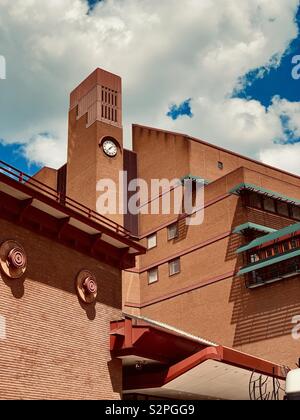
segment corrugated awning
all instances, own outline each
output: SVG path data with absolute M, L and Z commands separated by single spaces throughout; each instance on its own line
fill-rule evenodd
M 236 186 L 232 189 L 230 191 L 231 194 L 234 194 L 239 195 L 242 191 L 246 191 L 255 192 L 262 195 L 291 204 L 293 204 L 297 206 L 300 206 L 300 200 L 298 199 L 292 198 L 276 192 L 257 186 L 253 184 L 245 183 L 241 183 Z
M 296 223 L 280 230 L 274 232 L 254 240 L 248 244 L 244 246 L 237 249 L 237 254 L 243 253 L 254 248 L 256 248 L 266 243 L 270 242 L 275 241 L 287 235 L 290 235 L 295 234 L 299 232 L 300 234 L 300 223 Z
M 296 257 L 300 255 L 300 249 L 297 250 L 273 257 L 250 265 L 240 270 L 237 275 L 239 276 L 270 266 L 290 259 Z
M 248 222 L 246 223 L 236 227 L 233 231 L 233 233 L 238 234 L 242 234 L 243 232 L 244 231 L 249 229 L 259 231 L 259 232 L 272 233 L 276 232 L 276 230 L 262 225 L 255 224 L 255 223 Z

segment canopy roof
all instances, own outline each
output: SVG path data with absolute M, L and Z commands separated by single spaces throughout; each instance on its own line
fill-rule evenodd
M 300 255 L 300 249 L 293 251 L 264 260 L 258 262 L 245 267 L 238 272 L 238 276 L 240 276 L 260 269 L 279 263 L 290 259 L 296 257 Z
M 285 202 L 299 206 L 300 206 L 300 200 L 286 196 L 283 194 L 275 192 L 253 184 L 245 183 L 241 183 L 236 186 L 230 190 L 230 193 L 233 194 L 239 195 L 242 191 L 246 191 L 255 192 L 262 195 Z
M 233 231 L 233 233 L 237 234 L 241 234 L 246 230 L 250 229 L 251 230 L 255 230 L 260 232 L 271 233 L 276 232 L 276 230 L 268 227 L 250 222 L 246 222 L 248 223 L 245 223 L 236 227 Z
M 123 394 L 130 394 L 134 393 L 153 396 L 178 399 L 199 399 L 203 398 L 244 400 L 250 399 L 249 388 L 251 388 L 253 377 L 258 380 L 262 377 L 268 384 L 268 388 L 272 392 L 274 382 L 284 384 L 288 369 L 283 366 L 246 354 L 236 350 L 212 343 L 204 339 L 191 335 L 162 323 L 135 316 L 125 315 L 125 319 L 111 323 L 111 352 L 113 357 L 121 359 L 123 363 Z
M 269 234 L 262 237 L 257 238 L 248 244 L 237 249 L 237 254 L 243 253 L 254 248 L 256 248 L 271 242 L 281 240 L 286 236 L 292 235 L 298 233 L 300 234 L 300 223 L 296 223 L 282 229 Z

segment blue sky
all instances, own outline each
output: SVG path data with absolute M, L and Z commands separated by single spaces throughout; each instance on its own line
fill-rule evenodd
M 22 146 L 14 144 L 12 145 L 3 145 L 0 141 L 0 156 L 2 160 L 22 171 L 29 174 L 34 174 L 40 169 L 40 165 L 37 165 L 33 163 L 29 163 L 24 157 L 22 153 Z
M 190 98 L 178 105 L 174 104 L 171 105 L 167 114 L 166 115 L 172 119 L 174 121 L 178 119 L 179 117 L 186 116 L 192 118 L 193 116 L 191 105 L 191 103 L 192 99 Z
M 257 69 L 245 75 L 248 85 L 244 90 L 235 95 L 236 97 L 252 99 L 257 99 L 267 108 L 271 103 L 272 98 L 277 95 L 290 101 L 300 101 L 300 95 L 299 82 L 291 77 L 291 63 L 293 56 L 300 53 L 300 35 L 293 41 L 287 50 L 285 55 L 282 59 L 279 67 L 265 72 L 265 76 L 261 78 L 257 76 L 260 69 Z M 172 104 L 169 108 L 167 116 L 174 120 L 178 119 L 181 116 L 193 117 L 191 100 L 191 98 L 187 99 L 183 99 L 180 104 Z M 91 10 L 102 0 L 87 0 Z M 300 30 L 300 6 L 296 19 Z
M 244 98 L 250 98 L 259 100 L 264 106 L 268 107 L 270 104 L 273 97 L 277 95 L 290 101 L 300 101 L 300 90 L 299 81 L 295 80 L 291 77 L 292 61 L 293 56 L 300 54 L 300 35 L 293 41 L 289 47 L 278 68 L 272 69 L 268 72 L 267 71 L 263 78 L 257 78 L 257 73 L 259 69 L 245 76 L 250 83 L 244 91 L 240 92 L 238 96 Z M 297 22 L 300 29 L 300 6 L 299 8 L 297 16 Z
M 278 67 L 264 70 L 263 77 L 259 76 L 260 68 L 254 70 L 245 75 L 246 87 L 237 93 L 233 94 L 233 97 L 258 100 L 263 105 L 267 108 L 271 105 L 272 98 L 277 95 L 292 102 L 298 102 L 300 99 L 300 91 L 299 80 L 296 80 L 291 77 L 292 65 L 292 58 L 296 55 L 300 54 L 300 34 L 289 46 Z M 192 98 L 181 101 L 180 105 L 172 104 L 169 108 L 167 116 L 176 121 L 179 117 L 193 117 L 192 108 Z M 287 125 L 288 119 L 282 116 L 281 120 L 286 134 L 288 134 L 290 139 L 289 143 L 293 143 L 300 141 L 300 137 L 295 139 L 294 133 L 289 131 Z M 299 8 L 296 19 L 300 32 L 300 6 Z
M 97 4 L 98 3 L 103 0 L 87 0 L 90 7 L 90 10 L 94 10 L 93 9 Z

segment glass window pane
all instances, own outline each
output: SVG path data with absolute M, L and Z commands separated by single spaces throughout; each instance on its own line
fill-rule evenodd
M 293 249 L 297 248 L 297 241 L 294 237 L 291 241 L 291 248 Z
M 249 206 L 252 207 L 261 209 L 262 208 L 262 204 L 261 197 L 259 194 L 254 193 L 250 193 L 248 197 L 249 201 Z
M 298 219 L 296 220 L 300 220 L 300 207 L 293 206 L 292 209 L 292 214 L 293 218 Z
M 176 259 L 169 263 L 169 272 L 170 276 L 180 273 L 180 259 Z
M 148 283 L 151 284 L 152 284 L 158 281 L 158 268 L 154 268 L 156 269 L 152 269 L 148 271 Z
M 178 234 L 178 224 L 176 224 L 178 223 L 174 224 L 168 227 L 168 240 L 171 240 L 177 238 Z
M 257 254 L 252 254 L 250 257 L 250 262 L 253 263 L 258 262 L 260 259 L 258 254 L 256 253 Z
M 283 216 L 289 217 L 289 209 L 287 204 L 282 202 L 278 202 L 277 204 L 277 208 L 278 214 L 282 215 Z
M 275 203 L 273 199 L 269 198 L 265 198 L 264 201 L 264 208 L 266 211 L 275 212 Z
M 155 248 L 157 245 L 157 235 L 155 234 L 152 235 L 147 238 L 148 243 L 147 244 L 148 250 Z

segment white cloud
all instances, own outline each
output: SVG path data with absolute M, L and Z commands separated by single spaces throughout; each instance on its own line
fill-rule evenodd
M 300 176 L 300 165 L 299 161 L 300 151 L 300 144 L 299 143 L 292 145 L 287 145 L 283 147 L 280 145 L 275 145 L 270 148 L 261 151 L 259 156 L 262 161 L 272 166 L 279 167 L 284 170 L 294 173 Z
M 0 83 L 0 136 L 7 142 L 22 141 L 27 158 L 49 165 L 58 165 L 66 156 L 62 154 L 66 144 L 68 99 L 69 92 L 96 67 L 102 67 L 123 76 L 124 94 L 124 123 L 127 138 L 126 143 L 130 143 L 130 124 L 135 122 L 184 132 L 256 157 L 265 155 L 275 139 L 284 136 L 280 121 L 280 112 L 291 114 L 295 130 L 300 129 L 298 105 L 277 99 L 268 110 L 258 102 L 239 99 L 230 99 L 230 94 L 238 84 L 240 78 L 251 69 L 274 64 L 274 55 L 280 58 L 292 39 L 298 34 L 294 19 L 299 0 L 183 0 L 107 0 L 99 4 L 91 15 L 87 15 L 87 6 L 85 0 L 53 0 L 46 2 L 39 0 L 0 0 L 0 52 L 7 60 L 7 80 Z M 165 116 L 170 102 L 179 103 L 192 96 L 194 119 L 183 118 L 173 122 Z M 51 133 L 51 138 L 38 136 L 43 132 Z
M 52 167 L 57 168 L 63 165 L 67 158 L 65 144 L 60 139 L 48 134 L 40 134 L 32 137 L 22 146 L 22 150 L 25 157 L 31 162 L 37 164 L 46 165 Z
M 290 102 L 277 96 L 276 95 L 273 99 L 272 112 L 274 112 L 276 116 L 280 116 L 285 118 L 286 128 L 293 133 L 293 138 L 300 138 L 300 102 Z M 287 141 L 289 140 L 286 136 L 283 140 Z

